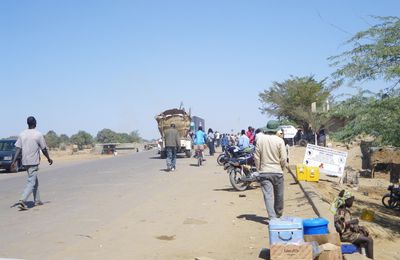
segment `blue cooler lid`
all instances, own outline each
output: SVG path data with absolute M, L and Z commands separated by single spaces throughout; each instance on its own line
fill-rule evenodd
M 329 221 L 323 218 L 312 218 L 310 219 L 304 219 L 303 222 L 303 226 L 306 227 L 312 227 L 323 226 L 327 226 L 329 222 Z

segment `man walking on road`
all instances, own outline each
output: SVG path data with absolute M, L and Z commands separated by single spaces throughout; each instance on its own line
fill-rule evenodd
M 277 136 L 276 133 L 279 129 L 279 121 L 270 120 L 264 130 L 266 133 L 257 137 L 256 148 L 254 157 L 257 170 L 260 173 L 261 181 L 260 181 L 267 211 L 270 219 L 281 217 L 283 213 L 284 195 L 284 186 L 283 171 L 286 167 L 287 156 L 283 139 Z
M 164 135 L 165 139 L 165 145 L 167 156 L 166 163 L 167 161 L 167 171 L 174 171 L 176 168 L 176 159 L 177 149 L 180 145 L 180 141 L 179 134 L 176 128 L 175 124 L 171 124 L 171 127 L 165 131 Z
M 26 202 L 31 193 L 33 193 L 34 201 L 35 206 L 44 204 L 40 201 L 39 188 L 38 173 L 40 161 L 40 149 L 47 159 L 50 165 L 54 162 L 50 157 L 48 153 L 47 148 L 44 137 L 40 132 L 36 130 L 36 119 L 31 116 L 27 118 L 28 129 L 23 131 L 19 136 L 17 142 L 15 143 L 16 149 L 16 153 L 12 161 L 12 168 L 15 167 L 16 161 L 22 149 L 22 163 L 28 174 L 27 183 L 20 200 L 17 204 L 21 210 L 27 210 L 28 208 Z

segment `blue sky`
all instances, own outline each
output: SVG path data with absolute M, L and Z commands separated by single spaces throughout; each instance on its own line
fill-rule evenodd
M 250 125 L 258 127 L 265 125 L 269 117 L 260 113 L 258 94 L 269 87 L 273 81 L 284 81 L 292 75 L 297 76 L 315 75 L 317 81 L 329 76 L 335 70 L 329 66 L 328 57 L 340 53 L 349 47 L 342 44 L 355 33 L 366 29 L 377 22 L 369 16 L 399 16 L 400 1 L 394 0 L 368 1 L 364 0 L 352 1 L 339 0 L 335 1 L 218 1 L 214 0 L 158 1 L 123 1 L 119 0 L 19 1 L 0 1 L 0 79 L 2 115 L 0 137 L 15 135 L 26 128 L 26 116 L 33 115 L 38 119 L 38 129 L 44 133 L 52 129 L 58 134 L 72 135 L 83 129 L 94 135 L 103 128 L 109 128 L 117 132 L 130 132 L 137 129 L 144 138 L 155 138 L 159 136 L 154 116 L 164 110 L 179 106 L 181 102 L 195 115 L 205 118 L 206 126 L 223 132 L 245 128 Z M 368 83 L 369 88 L 375 90 L 386 87 L 383 82 Z

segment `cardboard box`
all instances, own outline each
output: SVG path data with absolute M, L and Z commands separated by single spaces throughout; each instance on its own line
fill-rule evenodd
M 338 248 L 334 250 L 330 251 L 325 251 L 321 252 L 321 253 L 317 259 L 320 260 L 342 260 L 343 258 L 341 251 L 341 244 L 340 237 L 338 233 L 330 233 L 332 234 L 318 235 L 304 235 L 304 239 L 306 242 L 310 242 L 315 241 L 320 245 L 327 244 L 325 243 L 330 243 L 335 245 L 339 247 Z
M 275 244 L 270 246 L 270 259 L 273 260 L 313 260 L 312 249 L 312 245 L 304 245 L 284 244 Z
M 344 256 L 344 260 L 369 260 L 371 259 L 363 255 L 358 253 L 353 253 L 355 254 L 345 254 Z

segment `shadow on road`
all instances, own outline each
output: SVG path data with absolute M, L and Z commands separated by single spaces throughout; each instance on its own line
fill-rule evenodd
M 259 223 L 266 225 L 270 224 L 267 217 L 258 216 L 254 214 L 244 214 L 242 215 L 237 216 L 238 219 L 243 219 Z
M 166 158 L 161 158 L 161 156 L 159 155 L 155 156 L 152 156 L 148 158 L 151 159 L 157 159 L 166 160 Z M 187 158 L 185 155 L 177 155 L 176 159 L 182 159 Z
M 153 157 L 149 157 L 149 159 L 161 159 L 161 157 L 159 156 L 151 156 Z M 165 160 L 164 158 L 163 160 Z
M 25 203 L 28 209 L 34 208 L 37 207 L 35 208 L 42 206 L 42 205 L 51 203 L 51 201 L 46 201 L 41 203 L 43 204 L 39 205 L 36 205 L 36 207 L 34 201 L 28 201 L 26 202 Z M 10 206 L 10 208 L 18 207 L 19 203 L 17 201 L 16 203 Z
M 222 189 L 215 189 L 212 191 L 221 191 L 234 192 L 238 192 L 233 188 L 224 188 Z
M 270 258 L 270 249 L 264 248 L 260 251 L 259 258 L 267 260 L 271 259 Z

